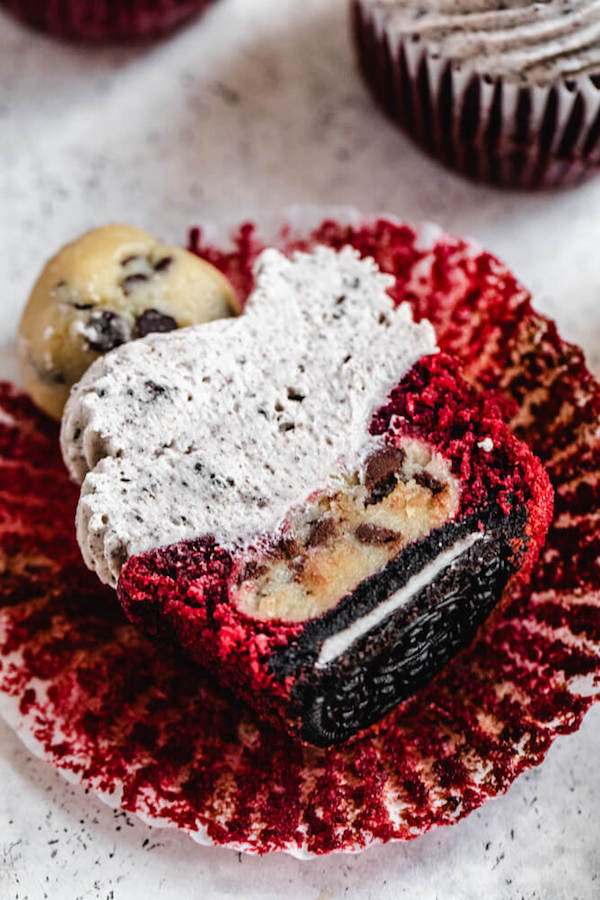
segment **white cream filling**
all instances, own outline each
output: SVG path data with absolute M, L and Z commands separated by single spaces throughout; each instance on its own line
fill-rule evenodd
M 450 567 L 478 541 L 484 538 L 483 532 L 476 532 L 457 542 L 441 553 L 418 573 L 410 578 L 406 585 L 397 591 L 367 614 L 357 619 L 345 629 L 324 640 L 315 668 L 320 669 L 324 668 L 341 655 L 346 652 L 351 645 L 382 623 L 388 617 L 426 587 L 443 571 Z
M 395 308 L 388 292 L 395 279 L 380 272 L 373 259 L 361 259 L 356 250 L 320 248 L 288 258 L 275 250 L 265 250 L 256 264 L 256 286 L 242 315 L 126 343 L 94 363 L 73 391 L 64 412 L 61 435 L 62 454 L 73 478 L 83 483 L 77 517 L 77 535 L 85 562 L 106 582 L 115 584 L 125 560 L 144 551 L 209 534 L 223 546 L 233 550 L 277 529 L 293 507 L 304 502 L 316 490 L 325 488 L 345 466 L 354 466 L 364 448 L 373 411 L 384 403 L 389 392 L 423 356 L 436 352 L 435 334 L 429 322 L 415 323 L 408 303 Z

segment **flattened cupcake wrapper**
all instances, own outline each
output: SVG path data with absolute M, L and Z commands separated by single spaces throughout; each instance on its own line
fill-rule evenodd
M 576 182 L 593 173 L 600 165 L 600 76 L 584 76 L 547 85 L 521 84 L 459 68 L 447 60 L 429 53 L 421 42 L 389 34 L 381 10 L 359 0 L 353 0 L 353 25 L 360 64 L 366 80 L 376 98 L 390 116 L 425 149 L 448 165 L 475 179 L 508 186 L 529 187 L 554 186 Z
M 84 568 L 72 528 L 77 489 L 70 484 L 59 454 L 56 425 L 43 417 L 9 384 L 0 385 L 0 554 L 4 568 L 0 584 L 0 712 L 32 750 L 50 762 L 70 781 L 80 781 L 104 799 L 156 825 L 177 827 L 198 841 L 259 853 L 278 849 L 300 857 L 337 851 L 354 852 L 372 844 L 413 838 L 436 826 L 452 824 L 511 785 L 520 773 L 542 761 L 554 739 L 577 729 L 587 708 L 600 699 L 600 530 L 597 513 L 600 496 L 600 388 L 586 368 L 581 350 L 561 340 L 553 323 L 533 311 L 527 292 L 498 260 L 475 245 L 446 235 L 431 226 L 414 229 L 389 219 L 365 220 L 351 212 L 297 210 L 276 227 L 241 225 L 230 241 L 193 231 L 191 247 L 223 268 L 244 297 L 252 287 L 252 264 L 265 242 L 284 248 L 352 244 L 397 278 L 393 297 L 409 300 L 416 316 L 432 320 L 442 349 L 458 357 L 470 382 L 501 391 L 515 410 L 511 428 L 544 461 L 556 491 L 554 521 L 529 586 L 508 597 L 507 607 L 476 644 L 461 655 L 407 704 L 349 743 L 324 750 L 310 749 L 261 721 L 217 686 L 214 679 L 168 649 L 154 645 L 126 621 L 112 593 Z
M 19 18 L 35 28 L 63 38 L 94 42 L 133 41 L 157 38 L 172 31 L 200 13 L 214 0 L 0 0 L 0 5 L 4 6 Z

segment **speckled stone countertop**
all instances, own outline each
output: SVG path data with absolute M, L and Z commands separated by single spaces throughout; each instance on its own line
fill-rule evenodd
M 556 318 L 563 334 L 584 346 L 593 371 L 600 373 L 600 179 L 564 193 L 518 194 L 471 185 L 425 158 L 374 109 L 353 67 L 343 0 L 221 0 L 202 20 L 167 42 L 145 49 L 90 50 L 64 45 L 30 33 L 0 13 L 0 346 L 0 375 L 11 374 L 10 344 L 22 305 L 43 260 L 62 243 L 88 227 L 113 220 L 132 221 L 173 242 L 183 241 L 189 224 L 234 219 L 257 210 L 277 210 L 292 202 L 351 203 L 367 211 L 391 211 L 408 220 L 436 220 L 449 230 L 472 236 L 503 258 L 533 291 L 538 308 Z M 578 734 L 557 741 L 543 766 L 520 779 L 510 791 L 452 829 L 435 832 L 411 844 L 375 848 L 357 857 L 332 857 L 304 863 L 286 857 L 243 858 L 230 851 L 198 847 L 180 834 L 152 829 L 109 809 L 32 757 L 0 722 L 0 899 L 101 900 L 244 898 L 331 900 L 338 897 L 418 900 L 480 898 L 559 900 L 593 900 L 600 897 L 600 768 L 597 764 L 600 709 L 594 709 Z

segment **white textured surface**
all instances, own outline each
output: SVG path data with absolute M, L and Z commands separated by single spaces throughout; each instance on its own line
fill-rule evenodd
M 73 477 L 83 481 L 77 515 L 77 536 L 86 563 L 105 582 L 115 585 L 125 560 L 144 551 L 204 535 L 213 535 L 220 545 L 233 550 L 275 533 L 293 507 L 303 503 L 314 491 L 323 490 L 345 469 L 353 470 L 366 450 L 369 422 L 392 388 L 419 359 L 436 351 L 436 336 L 429 322 L 415 323 L 408 303 L 395 308 L 387 290 L 395 281 L 349 247 L 339 252 L 321 246 L 310 254 L 297 253 L 290 259 L 272 248 L 263 252 L 255 265 L 256 284 L 243 315 L 124 344 L 92 365 L 72 393 L 65 410 L 61 432 L 62 455 Z
M 557 318 L 562 332 L 585 347 L 593 368 L 600 375 L 600 180 L 567 192 L 531 195 L 505 192 L 468 184 L 424 157 L 374 110 L 354 71 L 345 29 L 345 0 L 223 0 L 206 18 L 170 42 L 147 51 L 88 51 L 65 46 L 27 33 L 0 13 L 0 282 L 2 289 L 0 340 L 11 339 L 22 304 L 43 260 L 73 235 L 105 220 L 128 219 L 174 242 L 183 241 L 188 224 L 301 201 L 355 204 L 368 211 L 384 209 L 410 220 L 438 220 L 448 229 L 474 236 L 505 259 L 534 292 L 538 307 Z M 509 792 L 454 828 L 434 833 L 409 845 L 375 848 L 355 858 L 335 857 L 303 863 L 289 858 L 241 859 L 229 851 L 198 847 L 176 833 L 155 831 L 107 809 L 30 756 L 10 730 L 0 723 L 0 899 L 5 900 L 110 900 L 208 900 L 238 896 L 250 900 L 331 900 L 339 898 L 437 900 L 595 900 L 600 894 L 600 768 L 597 764 L 600 710 L 595 709 L 578 734 L 558 741 L 543 766 L 519 780 Z M 10 359 L 1 356 L 2 375 L 10 371 Z

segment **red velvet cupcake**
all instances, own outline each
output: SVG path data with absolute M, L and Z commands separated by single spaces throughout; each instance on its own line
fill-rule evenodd
M 360 65 L 374 96 L 393 119 L 435 157 L 472 178 L 503 185 L 529 188 L 573 183 L 596 171 L 600 157 L 600 13 L 595 3 L 548 0 L 542 3 L 528 0 L 353 0 L 353 21 Z
M 66 39 L 94 42 L 121 42 L 156 39 L 169 33 L 201 13 L 214 0 L 1 0 L 4 6 L 19 18 L 35 28 Z
M 323 245 L 289 256 L 267 248 L 253 266 L 254 285 L 242 316 L 129 342 L 97 360 L 74 387 L 63 413 L 61 440 L 65 462 L 81 488 L 76 532 L 85 562 L 106 583 L 115 585 L 128 617 L 165 646 L 178 645 L 262 715 L 315 746 L 328 746 L 348 739 L 414 694 L 466 646 L 513 586 L 528 576 L 543 542 L 552 511 L 552 489 L 539 460 L 509 433 L 498 399 L 473 391 L 450 358 L 438 352 L 432 324 L 414 319 L 409 305 L 392 301 L 393 279 L 350 246 L 337 250 Z
M 245 299 L 254 287 L 253 264 L 265 245 L 285 250 L 352 246 L 394 276 L 393 298 L 410 302 L 415 318 L 431 320 L 441 351 L 459 358 L 465 378 L 479 389 L 491 389 L 509 405 L 512 432 L 543 461 L 556 491 L 555 513 L 547 541 L 527 585 L 516 585 L 500 614 L 489 621 L 474 644 L 425 687 L 357 739 L 323 750 L 308 747 L 256 717 L 248 706 L 221 690 L 213 673 L 146 639 L 140 630 L 126 622 L 113 594 L 84 566 L 73 529 L 78 490 L 70 484 L 59 453 L 56 427 L 10 385 L 0 386 L 1 508 L 4 525 L 0 541 L 7 568 L 0 583 L 0 712 L 32 750 L 69 778 L 147 822 L 179 828 L 199 841 L 257 853 L 280 850 L 302 857 L 415 838 L 435 827 L 452 825 L 510 786 L 521 773 L 541 763 L 556 738 L 576 731 L 586 711 L 599 700 L 598 496 L 600 388 L 587 369 L 582 351 L 562 340 L 554 324 L 532 310 L 529 294 L 498 259 L 473 244 L 435 231 L 335 212 L 335 222 L 319 209 L 310 216 L 287 213 L 284 223 L 240 226 L 230 237 L 193 231 L 191 248 L 223 270 Z

